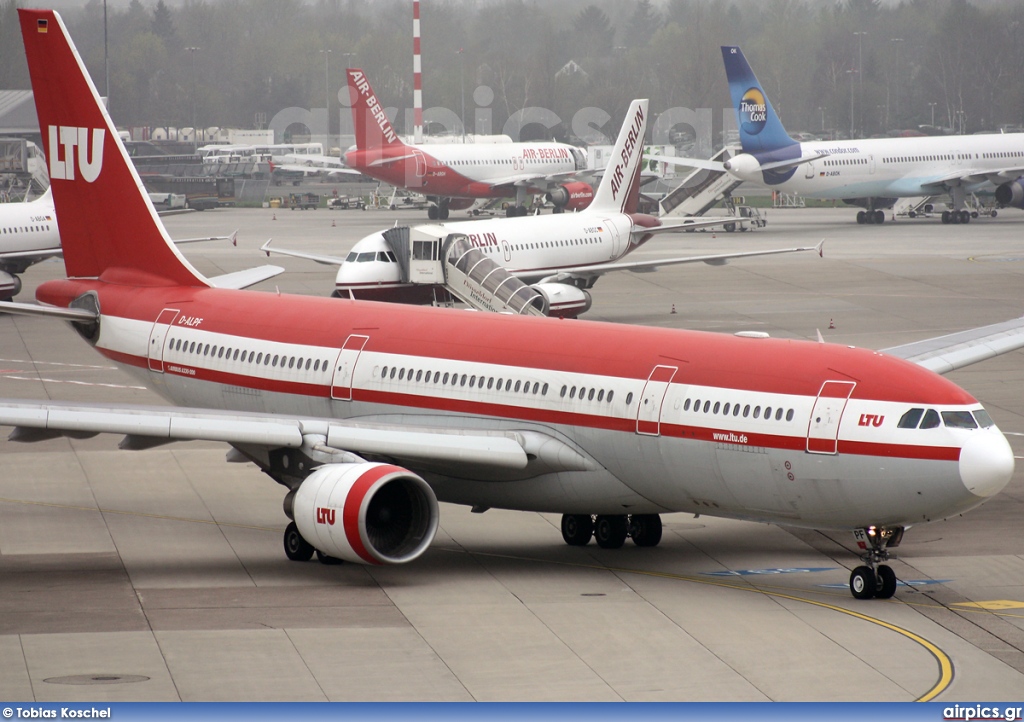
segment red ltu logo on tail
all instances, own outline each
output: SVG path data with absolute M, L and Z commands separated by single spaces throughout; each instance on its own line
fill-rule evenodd
M 90 183 L 94 182 L 98 177 L 102 167 L 105 130 L 68 126 L 52 126 L 48 127 L 49 135 L 49 174 L 51 179 L 75 180 L 76 156 L 78 170 L 82 179 Z

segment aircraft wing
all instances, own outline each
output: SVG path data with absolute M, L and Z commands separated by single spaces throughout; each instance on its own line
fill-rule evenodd
M 889 348 L 880 350 L 884 353 L 905 359 L 936 372 L 942 374 L 1019 349 L 1024 348 L 1024 317 L 1012 320 Z
M 201 440 L 223 442 L 236 446 L 253 446 L 271 448 L 304 448 L 323 454 L 383 455 L 401 462 L 441 464 L 458 470 L 477 466 L 515 471 L 525 469 L 532 458 L 540 457 L 544 466 L 555 470 L 589 470 L 595 463 L 568 445 L 536 431 L 491 431 L 478 429 L 436 428 L 348 421 L 326 418 L 310 418 L 182 407 L 37 402 L 9 399 L 0 401 L 0 425 L 15 427 L 9 438 L 14 441 L 31 442 L 60 437 L 87 438 L 101 433 L 122 434 L 121 449 L 144 449 L 179 441 Z
M 182 244 L 226 240 L 231 241 L 232 245 L 237 246 L 237 239 L 238 229 L 237 229 L 228 236 L 221 236 L 203 237 L 179 239 L 174 239 L 173 242 L 177 245 Z
M 720 162 L 707 159 L 698 159 L 673 156 L 653 155 L 645 155 L 645 159 L 658 161 L 667 164 L 723 172 L 725 171 L 724 164 Z
M 265 265 L 207 278 L 211 285 L 217 288 L 228 289 L 240 289 L 247 288 L 284 272 L 284 267 L 272 265 Z
M 961 183 L 977 183 L 989 181 L 996 185 L 1000 183 L 1015 180 L 1024 174 L 1024 166 L 1008 166 L 1000 169 L 988 169 L 984 170 L 970 169 L 954 172 L 922 182 L 923 187 L 931 187 L 938 192 L 947 190 L 949 186 Z
M 636 237 L 667 232 L 671 232 L 723 225 L 727 223 L 734 223 L 739 225 L 752 219 L 736 216 L 726 217 L 693 217 L 674 222 L 664 222 L 660 225 L 649 227 L 634 225 L 630 232 L 632 236 Z
M 269 258 L 271 252 L 281 255 L 295 257 L 313 261 L 324 265 L 341 266 L 345 259 L 341 257 L 308 253 L 304 252 L 274 248 L 269 247 L 272 239 L 268 239 L 266 243 L 261 246 L 260 250 L 264 251 Z
M 572 277 L 583 277 L 588 278 L 602 275 L 609 272 L 620 271 L 649 272 L 663 266 L 697 263 L 705 263 L 709 265 L 724 265 L 727 261 L 738 258 L 772 255 L 808 251 L 814 251 L 822 256 L 824 240 L 814 247 L 799 247 L 740 252 L 625 262 L 598 264 L 560 269 L 557 273 L 540 281 L 543 282 L 560 282 Z M 538 273 L 534 272 L 511 272 L 515 276 L 525 278 L 535 278 Z
M 60 256 L 63 250 L 59 247 L 47 249 L 36 249 L 24 251 L 14 251 L 0 252 L 0 260 L 13 260 L 28 259 L 33 264 L 52 257 Z

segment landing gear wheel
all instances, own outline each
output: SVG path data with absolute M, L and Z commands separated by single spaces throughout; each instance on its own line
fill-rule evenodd
M 941 215 L 941 222 L 944 224 L 949 224 L 951 220 L 951 215 L 948 210 L 944 210 Z
M 876 590 L 878 586 L 875 575 L 871 568 L 867 566 L 858 566 L 852 571 L 849 584 L 852 595 L 857 599 L 865 600 L 873 598 L 876 594 Z
M 662 522 L 659 515 L 655 514 L 646 514 L 644 515 L 632 515 L 630 520 L 631 534 L 634 543 L 640 547 L 653 547 L 658 545 L 661 541 L 663 529 Z
M 594 534 L 599 546 L 605 549 L 618 549 L 622 547 L 628 535 L 628 526 L 626 517 L 622 515 L 599 515 L 596 520 Z
M 440 203 L 438 210 L 438 220 L 447 220 L 449 217 L 449 204 L 447 198 Z
M 961 224 L 967 224 L 971 219 L 971 215 L 969 211 L 965 210 L 961 210 L 959 213 L 960 219 Z
M 858 211 L 856 218 L 857 223 L 862 225 L 867 222 L 867 215 L 865 211 Z
M 568 545 L 575 546 L 584 546 L 588 544 L 593 536 L 593 530 L 594 526 L 592 518 L 588 515 L 571 515 L 567 514 L 562 516 L 561 523 L 561 528 L 563 539 Z
M 314 549 L 301 535 L 295 522 L 291 522 L 286 528 L 284 535 L 284 550 L 289 560 L 305 562 L 310 560 L 314 553 Z
M 877 585 L 875 591 L 875 598 L 882 599 L 889 599 L 895 594 L 897 587 L 897 581 L 895 573 L 888 565 L 880 565 L 877 570 Z
M 324 565 L 340 565 L 344 563 L 344 560 L 326 555 L 320 551 L 316 549 L 316 555 L 319 562 Z
M 885 213 L 881 210 L 875 210 L 873 216 L 874 214 L 874 223 L 880 225 L 885 222 Z
M 735 231 L 736 227 L 735 223 L 729 222 L 730 223 L 725 223 L 723 227 L 725 231 L 730 233 Z
M 428 219 L 433 220 L 438 220 L 439 215 L 439 211 L 438 206 L 432 205 L 428 207 Z

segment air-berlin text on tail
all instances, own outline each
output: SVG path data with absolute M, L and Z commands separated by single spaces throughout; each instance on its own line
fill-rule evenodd
M 386 114 L 373 93 L 370 86 L 363 73 L 359 71 L 350 71 L 349 75 L 354 86 L 359 93 L 364 98 L 367 105 L 367 110 L 376 121 L 385 138 L 390 142 L 397 140 L 397 135 L 394 131 Z
M 613 199 L 617 197 L 625 176 L 625 173 L 638 146 L 642 144 L 642 130 L 644 126 L 644 110 L 641 105 L 637 110 L 629 130 L 621 155 L 621 161 L 614 167 L 611 186 Z
M 105 129 L 50 125 L 48 129 L 49 143 L 48 151 L 49 159 L 49 174 L 51 179 L 75 180 L 75 159 L 77 155 L 77 165 L 82 179 L 90 183 L 94 182 L 98 177 L 102 167 Z M 89 137 L 90 129 L 92 134 L 90 145 Z

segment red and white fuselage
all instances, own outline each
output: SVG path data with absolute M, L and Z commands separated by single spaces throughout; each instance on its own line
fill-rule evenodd
M 100 282 L 67 280 L 45 283 L 38 295 L 43 302 L 63 307 L 85 292 L 96 291 L 102 312 L 96 349 L 176 404 L 316 417 L 380 422 L 399 418 L 418 427 L 441 429 L 454 423 L 484 430 L 535 432 L 561 440 L 580 455 L 574 472 L 543 473 L 543 461 L 502 484 L 491 474 L 450 476 L 427 464 L 420 470 L 441 500 L 480 506 L 565 513 L 652 513 L 680 511 L 818 528 L 861 528 L 869 524 L 910 525 L 955 515 L 979 504 L 1005 486 L 1014 468 L 1011 448 L 974 398 L 951 382 L 916 365 L 872 351 L 837 345 L 592 323 L 495 316 L 437 309 L 211 289 L 132 289 Z M 910 411 L 935 412 L 942 421 L 934 428 L 898 428 Z

